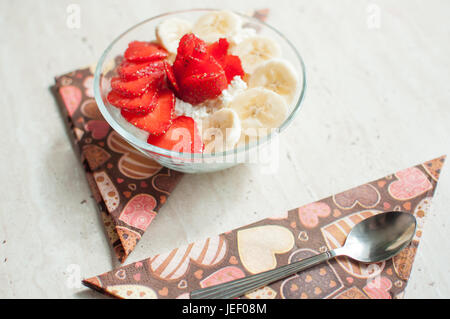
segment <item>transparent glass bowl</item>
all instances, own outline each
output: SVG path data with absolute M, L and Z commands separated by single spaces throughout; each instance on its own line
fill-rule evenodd
M 258 34 L 270 37 L 278 42 L 282 50 L 282 58 L 288 60 L 297 72 L 299 81 L 299 88 L 293 101 L 289 108 L 289 114 L 281 126 L 256 142 L 221 153 L 202 154 L 182 153 L 160 148 L 149 144 L 138 138 L 126 129 L 122 124 L 117 121 L 110 111 L 112 107 L 108 102 L 106 97 L 110 89 L 110 80 L 115 74 L 111 71 L 118 56 L 122 56 L 129 42 L 136 40 L 145 41 L 155 40 L 155 29 L 158 24 L 170 17 L 177 17 L 193 22 L 202 15 L 210 11 L 217 11 L 213 9 L 194 9 L 190 10 L 171 12 L 153 17 L 135 25 L 123 33 L 110 44 L 101 56 L 96 68 L 94 80 L 94 91 L 97 104 L 104 118 L 115 131 L 129 143 L 148 157 L 153 159 L 163 166 L 186 173 L 192 173 L 211 172 L 225 169 L 247 161 L 252 158 L 258 158 L 255 154 L 272 140 L 289 125 L 298 113 L 305 93 L 306 84 L 305 65 L 299 53 L 286 37 L 274 28 L 254 18 L 237 13 L 242 18 L 244 27 L 251 27 L 256 29 Z

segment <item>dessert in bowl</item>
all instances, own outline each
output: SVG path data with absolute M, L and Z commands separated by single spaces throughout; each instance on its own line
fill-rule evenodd
M 252 152 L 256 152 L 280 132 L 289 125 L 299 110 L 305 91 L 305 75 L 303 61 L 293 45 L 280 33 L 273 28 L 255 19 L 228 11 L 206 10 L 190 10 L 165 14 L 147 20 L 131 28 L 120 36 L 106 49 L 97 66 L 94 82 L 95 99 L 105 119 L 117 133 L 139 150 L 162 165 L 179 171 L 191 173 L 216 171 L 230 167 L 247 160 Z

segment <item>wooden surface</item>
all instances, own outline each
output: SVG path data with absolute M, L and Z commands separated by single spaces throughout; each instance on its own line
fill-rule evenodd
M 136 261 L 183 244 L 231 229 L 318 199 L 450 152 L 450 2 L 445 0 L 301 1 L 215 1 L 207 2 L 246 13 L 256 7 L 271 9 L 268 22 L 279 29 L 297 46 L 304 58 L 308 73 L 308 88 L 303 108 L 289 129 L 283 133 L 279 156 L 279 168 L 275 174 L 268 174 L 261 166 L 247 165 L 212 174 L 185 176 L 127 262 Z M 0 222 L 0 297 L 33 297 L 100 298 L 100 294 L 78 286 L 78 279 L 99 274 L 118 266 L 107 242 L 100 219 L 78 159 L 72 149 L 57 107 L 48 89 L 55 76 L 95 62 L 110 41 L 128 27 L 146 18 L 171 10 L 207 6 L 201 1 L 67 1 L 1 0 L 0 5 L 0 82 L 2 86 L 0 117 L 2 128 L 0 158 L 1 163 Z M 446 163 L 442 175 L 406 293 L 407 298 L 450 298 L 450 245 L 447 228 L 450 224 L 450 164 Z M 80 29 L 67 27 L 67 5 L 76 2 L 81 10 Z

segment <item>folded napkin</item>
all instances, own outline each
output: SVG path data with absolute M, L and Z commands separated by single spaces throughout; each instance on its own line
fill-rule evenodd
M 183 174 L 163 167 L 156 162 L 146 157 L 130 145 L 113 130 L 103 118 L 93 97 L 93 68 L 86 68 L 57 77 L 53 92 L 67 121 L 68 128 L 72 132 L 71 137 L 81 159 L 93 196 L 97 203 L 111 244 L 119 260 L 123 262 L 133 250 L 143 234 L 171 193 Z
M 364 219 L 384 211 L 401 210 L 415 215 L 419 224 L 412 243 L 394 258 L 375 264 L 364 264 L 353 261 L 346 257 L 339 257 L 248 294 L 244 298 L 286 298 L 290 299 L 313 298 L 335 298 L 339 299 L 356 298 L 402 298 L 422 233 L 425 216 L 429 213 L 431 202 L 445 157 L 443 156 L 338 194 L 264 220 L 146 259 L 85 280 L 84 285 L 108 295 L 120 298 L 189 298 L 189 291 L 214 285 L 272 269 L 341 246 L 353 225 Z

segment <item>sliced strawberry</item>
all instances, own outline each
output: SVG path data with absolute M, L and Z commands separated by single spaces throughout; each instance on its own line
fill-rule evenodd
M 128 98 L 123 96 L 113 90 L 108 93 L 107 99 L 109 103 L 126 111 L 131 112 L 136 115 L 142 115 L 146 114 L 150 112 L 155 108 L 157 100 L 157 90 L 147 90 L 144 94 L 139 97 L 133 98 Z
M 180 39 L 179 44 L 177 50 L 177 57 L 182 56 L 186 56 L 191 55 L 196 44 L 195 42 L 196 40 L 195 34 L 189 33 L 187 34 L 186 34 Z
M 180 90 L 178 85 L 176 79 L 172 66 L 167 62 L 164 62 L 164 67 L 167 78 L 167 82 L 169 87 L 170 88 L 174 91 L 175 95 L 178 95 Z
M 222 65 L 226 75 L 228 83 L 230 83 L 235 76 L 238 76 L 243 77 L 245 74 L 244 70 L 243 70 L 240 58 L 237 56 L 231 55 L 227 55 L 224 60 L 223 64 Z
M 203 74 L 197 75 L 193 75 L 182 80 L 180 87 L 180 95 L 183 101 L 185 101 L 194 105 L 201 103 L 209 99 L 213 99 L 219 96 L 223 90 L 227 87 L 227 79 L 224 71 L 217 73 Z
M 176 118 L 175 118 L 165 134 L 158 136 L 150 135 L 147 143 L 169 150 L 186 153 L 201 153 L 203 150 L 203 146 L 197 126 L 194 120 L 191 117 L 181 116 Z
M 186 69 L 186 68 L 188 65 L 188 63 L 184 60 L 186 59 L 179 59 L 177 58 L 174 62 L 172 66 L 172 69 L 174 73 L 174 75 L 178 83 L 185 77 Z
M 159 78 L 153 77 L 145 77 L 134 80 L 129 81 L 125 81 L 121 78 L 117 77 L 111 79 L 111 84 L 112 90 L 117 92 L 125 97 L 129 97 L 131 98 L 141 96 L 147 89 L 151 85 L 155 87 L 160 84 L 164 74 L 163 73 L 159 75 L 158 74 Z
M 132 62 L 143 62 L 163 59 L 168 56 L 168 52 L 158 45 L 153 43 L 147 42 L 138 41 L 134 41 L 129 43 L 128 47 L 124 54 L 125 59 Z
M 180 61 L 175 61 L 173 68 L 174 74 L 177 81 L 179 83 L 185 78 L 189 77 L 193 75 L 199 75 L 215 73 L 219 73 L 223 72 L 223 69 L 214 58 L 210 57 L 206 59 L 200 59 L 192 57 L 187 57 Z
M 134 80 L 142 77 L 153 76 L 161 75 L 164 71 L 164 62 L 160 60 L 155 60 L 157 61 L 152 61 L 148 62 L 138 63 L 123 61 L 117 69 L 117 71 L 120 77 L 126 80 Z
M 224 38 L 222 38 L 218 41 L 213 43 L 208 47 L 208 51 L 210 55 L 214 57 L 214 58 L 223 68 L 225 72 L 227 77 L 228 83 L 230 83 L 232 79 L 236 76 L 244 76 L 244 71 L 241 64 L 240 57 L 232 55 L 228 55 L 227 53 L 229 46 L 229 42 Z
M 179 44 L 177 51 L 177 58 L 181 58 L 191 56 L 189 57 L 201 58 L 206 57 L 208 53 L 207 48 L 206 42 L 205 42 L 191 33 L 185 35 L 180 39 Z
M 157 93 L 156 104 L 153 110 L 147 114 L 143 116 L 135 116 L 131 111 L 130 113 L 128 109 L 122 110 L 122 115 L 131 123 L 137 127 L 146 131 L 152 134 L 158 135 L 164 133 L 170 125 L 172 121 L 172 114 L 174 109 L 175 101 L 175 96 L 170 90 L 166 89 L 162 89 Z
M 228 55 L 229 42 L 224 38 L 216 42 L 207 46 L 205 42 L 192 34 L 187 34 L 180 40 L 177 57 L 173 65 L 173 74 L 178 85 L 179 89 L 177 95 L 183 100 L 192 104 L 198 104 L 208 99 L 212 99 L 218 97 L 235 75 L 244 75 L 239 57 Z
M 228 51 L 229 46 L 229 42 L 224 38 L 222 38 L 217 41 L 213 43 L 208 46 L 208 52 L 218 63 L 222 65 L 223 64 Z

